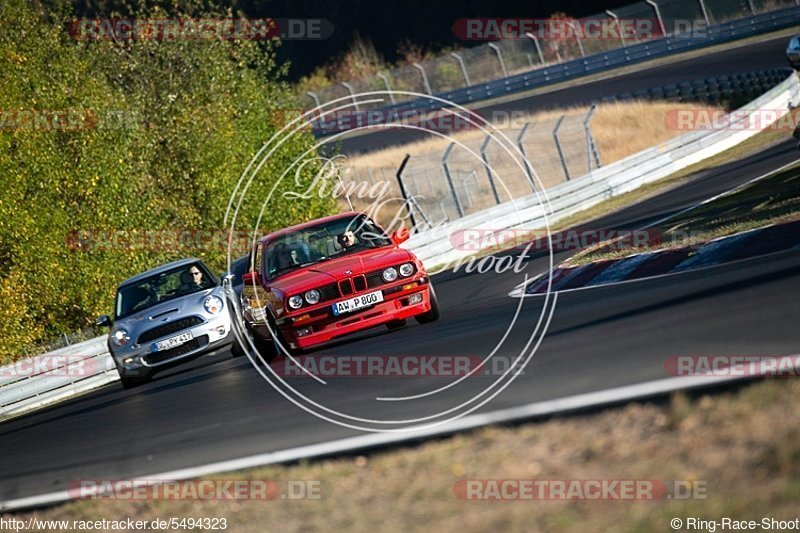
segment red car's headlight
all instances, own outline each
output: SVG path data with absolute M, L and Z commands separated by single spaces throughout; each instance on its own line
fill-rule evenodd
M 303 298 L 299 295 L 294 295 L 288 299 L 288 306 L 292 309 L 299 309 L 303 304 Z

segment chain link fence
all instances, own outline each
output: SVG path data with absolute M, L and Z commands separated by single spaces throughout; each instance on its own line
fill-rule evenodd
M 495 136 L 476 132 L 461 136 L 441 149 L 413 153 L 401 168 L 344 166 L 339 173 L 345 182 L 350 182 L 349 191 L 371 187 L 379 183 L 384 185 L 387 197 L 398 199 L 397 204 L 383 205 L 375 215 L 381 223 L 388 225 L 393 218 L 404 215 L 396 211 L 406 209 L 405 203 L 398 201 L 406 196 L 414 214 L 415 223 L 421 230 L 539 191 L 586 174 L 602 165 L 591 130 L 592 108 L 573 110 L 561 115 L 536 118 L 522 124 L 510 124 L 500 130 L 506 138 L 505 144 Z M 360 201 L 357 194 L 351 198 L 354 208 L 365 210 L 374 209 L 374 205 Z M 520 150 L 509 153 L 507 146 L 509 141 Z
M 399 66 L 372 76 L 331 85 L 302 95 L 302 100 L 307 109 L 340 98 L 366 91 L 407 91 L 431 95 L 480 84 L 551 65 L 612 50 L 659 37 L 665 34 L 674 35 L 694 31 L 697 24 L 719 24 L 730 20 L 798 5 L 800 0 L 645 0 L 583 19 L 564 19 L 566 24 L 584 28 L 582 21 L 604 20 L 613 28 L 621 29 L 620 20 L 652 21 L 652 29 L 636 25 L 600 38 L 580 38 L 581 32 L 555 38 L 539 37 L 531 33 L 522 38 L 508 39 L 449 52 L 428 60 Z M 390 105 L 414 99 L 407 95 L 393 94 L 384 102 L 364 104 L 362 110 Z

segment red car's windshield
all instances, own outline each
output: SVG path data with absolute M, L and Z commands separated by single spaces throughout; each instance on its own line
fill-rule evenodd
M 266 251 L 266 262 L 267 276 L 272 279 L 296 269 L 367 249 L 376 248 L 392 245 L 391 241 L 382 229 L 366 216 L 360 215 L 352 218 L 346 218 L 295 231 L 269 242 Z

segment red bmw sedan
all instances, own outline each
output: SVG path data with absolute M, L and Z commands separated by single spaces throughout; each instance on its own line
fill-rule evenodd
M 243 276 L 242 305 L 245 327 L 259 351 L 267 355 L 281 353 L 281 346 L 291 353 L 298 353 L 340 337 L 380 325 L 393 329 L 401 327 L 412 317 L 420 323 L 434 322 L 439 316 L 439 308 L 435 293 L 422 263 L 413 253 L 397 246 L 408 238 L 408 233 L 402 230 L 389 235 L 365 214 L 352 212 L 319 219 L 284 229 L 263 237 L 253 248 L 250 258 L 250 270 Z

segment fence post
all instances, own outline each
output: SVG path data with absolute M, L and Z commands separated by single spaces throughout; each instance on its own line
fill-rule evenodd
M 488 47 L 495 51 L 504 77 L 508 77 L 509 76 L 507 68 L 500 47 L 494 43 L 488 43 Z
M 706 25 L 710 25 L 710 18 L 704 0 L 699 0 L 700 7 L 706 23 Z
M 352 102 L 353 102 L 356 113 L 360 111 L 358 102 L 355 95 L 355 92 L 352 86 L 347 82 L 340 82 L 340 84 L 346 88 L 350 94 Z
M 459 217 L 464 217 L 464 211 L 458 196 L 450 173 L 448 160 L 451 151 L 455 143 L 451 141 L 442 158 L 442 168 L 447 182 L 453 196 Z
M 654 8 L 655 14 L 658 21 L 663 37 L 666 37 L 667 35 L 666 29 L 661 14 L 659 7 L 654 0 L 645 0 L 646 3 Z
M 396 177 L 400 188 L 401 194 L 404 200 L 408 212 L 412 227 L 412 231 L 416 229 L 416 224 L 408 194 L 404 185 L 402 175 L 410 158 L 410 154 L 406 154 L 396 173 Z
M 582 58 L 585 58 L 585 52 L 582 41 L 581 40 L 575 27 L 575 23 L 574 20 L 569 20 L 568 23 L 569 25 L 572 29 L 575 35 L 575 38 L 579 48 L 580 52 Z
M 623 47 L 627 46 L 623 32 L 624 33 L 619 21 L 619 17 L 610 10 L 606 10 L 605 13 L 614 19 L 616 23 L 617 28 L 619 32 L 622 46 Z
M 316 107 L 320 107 L 321 105 L 319 97 L 315 92 L 309 90 L 305 93 L 309 96 L 314 100 Z
M 450 55 L 457 60 L 460 66 L 465 82 L 465 86 L 468 87 L 472 85 L 466 67 L 463 57 L 459 54 L 455 52 L 451 52 Z
M 565 118 L 565 115 L 561 115 L 556 124 L 552 132 L 553 137 L 556 145 L 557 150 L 567 181 L 571 179 L 568 168 L 558 136 L 558 131 Z
M 390 100 L 393 105 L 396 104 L 395 98 L 389 82 L 388 76 L 383 73 L 377 73 L 375 76 L 383 81 L 389 96 Z
M 432 97 L 432 91 L 425 69 L 420 63 L 416 63 L 416 62 L 411 65 L 415 68 L 419 70 L 423 83 L 425 89 L 428 95 Z
M 481 157 L 483 161 L 487 176 L 496 204 L 500 205 L 500 199 L 496 187 L 494 180 L 492 171 L 488 161 L 488 157 L 486 153 L 486 149 L 488 145 L 492 138 L 492 136 L 487 134 L 485 138 L 480 147 Z
M 583 122 L 583 125 L 586 136 L 587 147 L 588 169 L 591 173 L 592 167 L 592 159 L 594 159 L 597 169 L 602 166 L 598 150 L 591 131 L 590 121 L 596 109 L 596 104 L 593 103 Z
M 533 175 L 533 167 L 528 158 L 525 151 L 523 143 L 523 139 L 526 132 L 530 124 L 531 123 L 526 123 L 520 131 L 518 135 L 516 140 L 518 148 L 523 156 L 523 160 L 526 172 L 528 176 L 530 185 L 534 193 L 536 192 L 535 181 Z
M 544 58 L 538 39 L 534 34 L 530 33 L 526 33 L 525 35 L 530 38 L 533 42 L 538 55 L 540 60 L 541 65 L 546 67 L 547 63 Z

